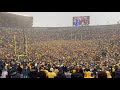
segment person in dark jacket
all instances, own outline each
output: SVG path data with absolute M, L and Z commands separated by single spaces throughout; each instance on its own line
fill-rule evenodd
M 33 67 L 30 72 L 30 78 L 37 78 L 38 74 L 38 72 L 36 68 L 34 67 Z
M 17 69 L 17 70 L 21 75 L 22 71 L 22 67 L 21 69 L 20 64 Z
M 82 68 L 80 68 L 79 72 L 82 76 L 84 79 L 84 73 Z
M 107 78 L 107 73 L 104 71 L 99 71 L 98 74 L 98 78 Z
M 54 78 L 66 78 L 66 77 L 62 69 L 59 69 L 59 71 L 56 77 Z
M 23 77 L 23 78 L 27 78 L 27 70 L 26 66 L 24 66 L 22 71 Z
M 0 67 L 0 77 L 2 74 L 2 69 Z
M 21 74 L 17 72 L 13 72 L 12 74 L 12 78 L 21 78 Z
M 96 78 L 97 78 L 97 69 L 95 67 L 92 71 L 93 73 L 93 77 Z
M 40 71 L 39 73 L 38 71 L 38 75 L 37 78 L 47 78 L 46 73 L 44 71 Z
M 26 70 L 27 74 L 28 79 L 30 76 L 30 68 L 28 66 Z
M 116 67 L 115 73 L 115 77 L 113 78 L 120 78 L 120 65 L 117 69 Z
M 15 71 L 17 70 L 13 67 L 11 67 L 8 71 L 8 78 L 11 78 L 13 73 L 17 72 Z
M 66 72 L 67 71 L 67 67 L 64 65 L 62 68 L 63 72 Z
M 84 78 L 83 75 L 84 74 L 81 74 L 79 70 L 75 70 L 77 71 L 74 73 L 72 73 L 71 78 Z
M 21 74 L 19 72 L 15 71 L 11 74 L 11 78 L 21 78 Z
M 66 78 L 65 74 L 60 72 L 59 72 L 55 78 Z

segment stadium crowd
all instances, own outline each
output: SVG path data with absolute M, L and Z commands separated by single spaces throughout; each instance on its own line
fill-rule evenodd
M 28 58 L 26 59 L 14 59 L 14 47 L 15 46 L 10 43 L 13 43 L 12 38 L 12 37 L 15 31 L 16 34 L 17 44 L 17 50 L 23 48 L 23 43 L 22 45 L 23 37 L 22 39 L 23 35 L 22 29 L 16 28 L 1 28 L 1 30 L 0 35 L 3 36 L 1 40 L 0 55 L 1 60 L 0 61 L 0 74 L 1 78 L 120 78 L 120 34 L 119 25 L 112 25 L 110 26 L 97 26 L 93 27 L 65 28 L 57 28 L 61 30 L 60 31 L 55 28 L 48 28 L 51 30 L 47 30 L 47 28 L 37 28 L 26 30 L 25 33 L 27 35 L 28 43 Z M 19 55 L 22 50 L 17 52 Z M 73 29 L 71 33 L 71 30 L 66 30 L 68 29 Z M 41 30 L 41 29 L 45 29 L 46 30 Z M 82 31 L 82 36 L 81 33 L 81 29 Z
M 96 62 L 94 61 L 90 63 L 82 61 L 81 60 L 81 64 L 78 65 L 74 63 L 75 64 L 73 64 L 68 61 L 69 62 L 65 62 L 70 64 L 69 65 L 68 67 L 64 62 L 63 64 L 62 61 L 59 61 L 60 65 L 59 63 L 58 65 L 58 61 L 50 62 L 49 61 L 43 62 L 35 60 L 34 62 L 32 61 L 20 61 L 9 60 L 5 61 L 0 61 L 0 74 L 1 78 L 120 78 L 120 64 L 118 63 L 119 64 L 114 63 L 113 65 L 110 65 L 110 61 L 105 61 L 103 65 L 100 62 Z

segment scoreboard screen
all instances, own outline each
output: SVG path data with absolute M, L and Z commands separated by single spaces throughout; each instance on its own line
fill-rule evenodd
M 88 26 L 90 23 L 90 16 L 81 16 L 77 17 L 73 17 L 73 26 Z

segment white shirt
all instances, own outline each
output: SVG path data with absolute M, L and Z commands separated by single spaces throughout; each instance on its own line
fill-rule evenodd
M 5 70 L 3 70 L 2 73 L 1 78 L 6 78 L 6 77 L 8 74 L 9 73 Z
M 35 67 L 37 67 L 37 63 L 35 63 Z
M 68 72 L 63 73 L 65 74 L 66 78 L 71 78 L 71 74 L 72 73 Z

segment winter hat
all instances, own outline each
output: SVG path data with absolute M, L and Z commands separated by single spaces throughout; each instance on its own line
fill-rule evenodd
M 50 68 L 50 71 L 53 72 L 55 70 L 52 68 Z

